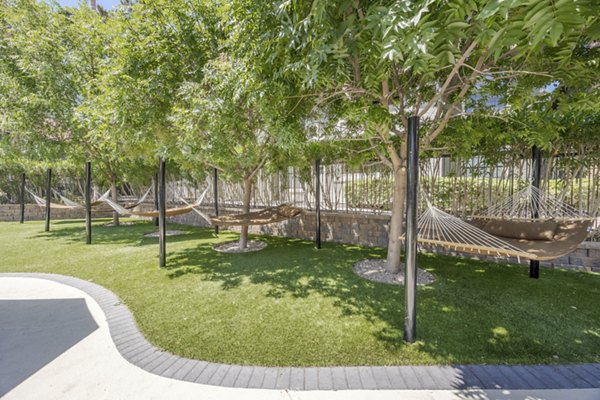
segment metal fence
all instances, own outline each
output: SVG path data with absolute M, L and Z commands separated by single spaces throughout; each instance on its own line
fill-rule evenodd
M 513 162 L 489 166 L 482 157 L 464 159 L 449 157 L 423 159 L 420 166 L 421 208 L 425 206 L 425 195 L 429 198 L 435 206 L 462 218 L 469 217 L 510 196 L 530 183 L 532 163 L 527 159 L 517 159 Z M 390 214 L 393 192 L 393 175 L 390 169 L 378 164 L 374 164 L 352 167 L 342 163 L 321 166 L 321 209 L 325 211 L 376 214 Z M 543 163 L 542 190 L 560 200 L 593 217 L 600 217 L 600 169 L 598 165 L 571 171 L 562 163 L 546 159 Z M 283 203 L 289 203 L 308 210 L 315 209 L 315 171 L 313 166 L 302 169 L 294 168 L 270 174 L 263 172 L 258 173 L 254 187 L 251 207 L 256 208 L 267 207 Z M 219 180 L 218 185 L 220 206 L 241 207 L 244 189 L 241 184 Z M 205 204 L 214 204 L 212 182 L 209 178 L 203 186 L 208 188 Z M 600 234 L 596 233 L 593 238 L 600 241 Z
M 421 159 L 420 192 L 429 197 L 435 206 L 460 217 L 473 215 L 524 187 L 530 182 L 532 164 L 530 159 L 519 157 L 503 164 L 491 165 L 481 157 L 466 159 L 449 157 Z M 340 163 L 321 166 L 321 209 L 325 211 L 381 214 L 390 213 L 393 193 L 393 176 L 390 169 L 376 163 L 355 167 Z M 543 160 L 542 189 L 562 201 L 594 217 L 600 215 L 600 159 L 589 165 L 580 164 L 576 166 L 559 157 Z M 315 174 L 314 165 L 304 168 L 291 168 L 273 173 L 260 171 L 257 175 L 252 196 L 252 208 L 260 208 L 287 203 L 310 210 L 315 208 Z M 205 191 L 204 204 L 214 205 L 212 174 L 208 174 L 206 181 L 194 183 L 173 177 L 169 179 L 167 201 L 180 203 L 182 198 L 188 201 L 199 198 Z M 241 207 L 243 197 L 243 184 L 218 179 L 219 205 L 226 207 Z M 55 188 L 60 192 L 81 198 L 83 184 L 75 179 L 58 181 Z M 139 198 L 146 191 L 147 187 L 134 188 L 128 185 L 121 188 L 121 195 L 128 198 Z M 5 197 L 11 202 L 18 202 L 18 193 L 5 193 Z
M 442 157 L 422 160 L 420 179 L 421 193 L 428 196 L 437 207 L 463 217 L 476 213 L 528 185 L 531 179 L 531 160 L 521 160 L 512 164 L 488 166 L 481 158 L 465 159 Z M 393 192 L 393 176 L 391 170 L 381 165 L 370 165 L 351 167 L 345 164 L 321 165 L 321 208 L 328 211 L 369 213 L 378 214 L 390 212 Z M 315 207 L 315 167 L 301 169 L 294 168 L 269 174 L 262 171 L 257 175 L 252 197 L 252 207 L 257 208 L 287 203 L 310 210 Z M 562 201 L 592 216 L 598 216 L 600 209 L 600 171 L 598 167 L 579 170 L 575 175 L 557 166 L 550 171 L 543 169 L 542 189 Z M 242 205 L 243 191 L 242 184 L 218 180 L 219 204 L 226 206 L 238 206 Z M 176 196 L 194 197 L 208 187 L 205 202 L 214 203 L 212 181 L 209 177 L 205 183 L 197 184 L 190 190 L 190 183 L 180 182 L 174 184 Z

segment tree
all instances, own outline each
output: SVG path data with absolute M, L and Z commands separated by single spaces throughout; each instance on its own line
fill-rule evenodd
M 317 105 L 336 103 L 339 113 L 333 121 L 345 120 L 350 135 L 359 135 L 368 140 L 382 162 L 393 170 L 394 190 L 386 269 L 396 273 L 400 267 L 400 236 L 402 231 L 405 192 L 406 138 L 408 116 L 417 114 L 422 120 L 421 146 L 426 149 L 444 130 L 451 119 L 468 115 L 463 103 L 477 94 L 489 81 L 517 84 L 520 77 L 535 74 L 551 75 L 548 70 L 538 70 L 537 57 L 552 61 L 553 65 L 568 65 L 578 41 L 598 39 L 598 17 L 591 1 L 508 1 L 504 2 L 472 1 L 437 2 L 428 0 L 409 2 L 383 1 L 347 1 L 305 0 L 283 2 L 276 7 L 270 2 L 247 2 L 240 0 L 237 8 L 255 10 L 252 16 L 262 15 L 258 23 L 263 29 L 242 26 L 246 31 L 242 36 L 261 33 L 258 63 L 286 66 L 274 72 L 275 78 L 293 79 L 304 86 L 303 96 L 314 99 Z
M 301 130 L 286 123 L 285 106 L 285 99 L 280 88 L 269 86 L 267 82 L 256 80 L 242 60 L 231 60 L 227 54 L 223 54 L 206 65 L 202 83 L 188 82 L 181 90 L 182 102 L 177 108 L 175 117 L 178 127 L 185 133 L 179 142 L 183 150 L 183 158 L 192 163 L 208 165 L 222 171 L 223 177 L 243 183 L 242 212 L 249 212 L 253 186 L 257 173 L 264 167 L 272 164 L 287 150 L 293 149 L 294 145 L 290 137 Z M 247 248 L 248 226 L 242 226 L 239 243 L 240 249 Z
M 171 121 L 172 108 L 177 104 L 178 91 L 184 82 L 199 82 L 202 78 L 203 66 L 212 55 L 215 47 L 214 18 L 208 11 L 208 6 L 201 0 L 187 1 L 122 2 L 125 6 L 111 14 L 113 21 L 112 32 L 105 33 L 111 37 L 110 44 L 111 56 L 106 60 L 99 84 L 99 92 L 87 109 L 92 117 L 93 125 L 102 128 L 95 131 L 90 127 L 89 132 L 98 138 L 113 137 L 108 155 L 124 157 L 130 161 L 132 154 L 136 167 L 124 170 L 154 171 L 160 157 L 178 159 L 180 151 L 176 143 L 180 133 Z M 171 162 L 170 166 L 178 167 Z M 140 174 L 147 177 L 151 174 Z
M 131 135 L 131 129 L 114 117 L 114 110 L 121 105 L 109 103 L 109 80 L 116 55 L 113 44 L 121 29 L 114 14 L 98 13 L 83 4 L 78 8 L 54 8 L 42 3 L 20 0 L 8 6 L 4 15 L 4 50 L 6 63 L 0 73 L 3 91 L 1 108 L 6 126 L 12 133 L 10 143 L 14 155 L 21 153 L 23 159 L 43 159 L 50 165 L 69 165 L 71 174 L 88 159 L 94 162 L 95 182 L 110 184 L 116 202 L 117 186 L 124 181 L 139 177 L 148 181 L 151 173 L 140 173 L 148 152 L 149 142 L 142 137 Z M 118 226 L 118 214 L 114 213 L 113 222 Z
M 71 121 L 73 109 L 71 105 L 77 100 L 77 88 L 71 77 L 73 73 L 72 65 L 64 62 L 68 51 L 62 46 L 63 28 L 68 23 L 65 14 L 55 12 L 48 4 L 25 0 L 0 3 L 0 131 L 4 132 L 4 138 L 0 144 L 3 148 L 2 167 L 4 171 L 25 172 L 33 179 L 49 167 L 59 168 L 63 171 L 72 170 L 66 160 L 67 147 L 73 136 Z

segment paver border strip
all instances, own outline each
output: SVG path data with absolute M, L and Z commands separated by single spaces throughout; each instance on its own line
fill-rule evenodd
M 0 277 L 11 277 L 44 279 L 71 286 L 88 294 L 97 302 L 105 315 L 112 339 L 121 356 L 129 362 L 151 373 L 168 378 L 215 386 L 288 390 L 343 390 L 347 389 L 414 390 L 425 390 L 504 389 L 509 390 L 555 389 L 579 389 L 600 388 L 600 363 L 553 365 L 470 365 L 435 366 L 395 366 L 305 367 L 271 367 L 231 365 L 184 358 L 159 349 L 148 342 L 139 330 L 128 307 L 111 291 L 95 283 L 66 275 L 38 273 L 0 273 Z

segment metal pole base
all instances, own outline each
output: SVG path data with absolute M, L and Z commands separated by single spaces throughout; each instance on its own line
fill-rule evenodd
M 537 260 L 530 260 L 530 266 L 529 273 L 529 277 L 535 279 L 539 279 L 540 272 L 539 269 L 539 261 Z

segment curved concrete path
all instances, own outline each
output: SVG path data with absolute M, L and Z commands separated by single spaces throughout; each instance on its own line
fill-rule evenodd
M 401 393 L 410 393 L 410 398 L 555 398 L 600 399 L 600 364 L 588 364 L 553 366 L 353 367 L 323 368 L 264 368 L 217 364 L 181 358 L 155 348 L 145 340 L 138 330 L 128 310 L 113 293 L 96 284 L 67 276 L 40 274 L 0 274 L 0 389 L 0 397 L 5 393 L 7 398 L 105 398 L 153 398 L 155 393 L 157 398 L 190 398 L 195 393 L 204 397 L 297 398 L 335 398 L 343 394 L 343 398 L 362 398 L 371 389 L 388 389 L 376 395 L 395 398 Z M 56 396 L 48 396 L 48 382 L 56 389 Z M 111 388 L 117 390 L 118 395 L 107 395 Z M 82 298 L 87 305 L 88 313 L 82 305 Z M 47 337 L 54 331 L 59 332 L 54 336 Z

